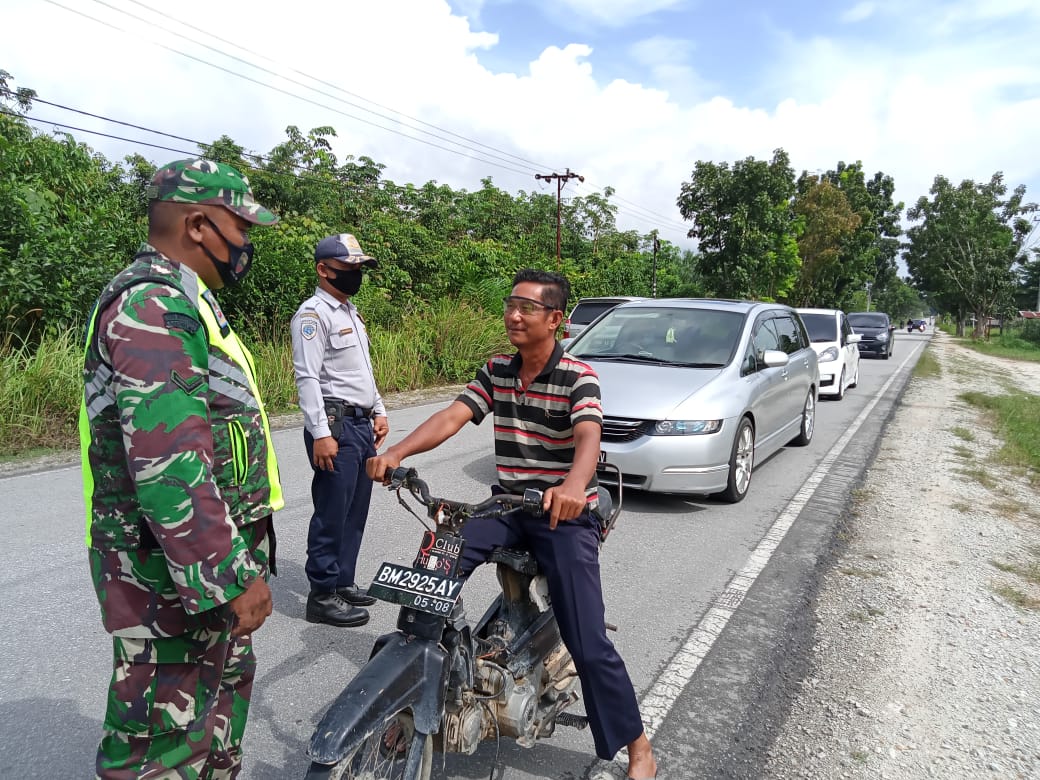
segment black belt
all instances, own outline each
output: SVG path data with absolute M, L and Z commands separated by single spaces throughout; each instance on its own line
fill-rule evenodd
M 339 418 L 355 417 L 360 418 L 372 418 L 373 409 L 348 404 L 341 400 L 332 398 L 323 397 L 325 411 L 329 415 Z

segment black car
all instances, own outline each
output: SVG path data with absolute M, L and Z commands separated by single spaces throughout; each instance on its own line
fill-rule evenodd
M 891 358 L 896 327 L 891 321 L 887 314 L 880 312 L 856 312 L 847 314 L 848 320 L 854 332 L 861 334 L 862 338 L 858 345 L 861 355 L 872 355 L 886 359 Z

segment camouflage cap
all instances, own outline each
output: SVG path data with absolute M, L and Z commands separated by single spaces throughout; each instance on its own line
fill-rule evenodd
M 255 200 L 247 178 L 232 166 L 201 158 L 174 161 L 158 169 L 146 191 L 148 200 L 156 200 L 211 205 L 221 205 L 251 223 L 262 225 L 271 225 L 278 222 L 278 217 Z
M 315 262 L 327 259 L 336 259 L 349 264 L 361 264 L 374 268 L 378 268 L 378 261 L 364 252 L 355 236 L 351 234 L 341 233 L 324 238 L 318 244 L 315 251 Z

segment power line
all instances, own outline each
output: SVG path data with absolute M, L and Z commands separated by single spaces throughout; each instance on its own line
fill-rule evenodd
M 190 157 L 200 155 L 199 149 L 192 151 L 99 131 L 42 118 L 27 116 L 0 107 L 0 115 L 5 115 L 28 122 L 80 132 L 145 147 L 182 154 Z M 260 171 L 266 175 L 285 176 L 305 183 L 318 185 L 334 191 L 350 190 L 350 186 L 346 183 L 316 176 L 266 169 L 254 169 L 245 172 Z M 192 143 L 201 149 L 207 146 L 203 142 L 137 125 L 66 107 L 34 97 L 33 101 L 76 112 L 106 121 L 120 124 L 144 131 Z M 269 156 L 249 154 L 247 156 L 270 161 Z M 0 94 L 12 95 L 11 90 L 0 90 Z M 303 167 L 294 164 L 289 166 L 299 171 Z
M 136 139 L 132 139 L 48 120 L 25 116 L 19 113 L 0 108 L 0 114 L 18 118 L 28 122 L 33 122 L 91 134 L 111 139 L 132 143 L 136 145 L 159 149 L 192 156 L 198 155 L 198 153 L 152 143 Z
M 467 142 L 463 145 L 437 134 L 404 124 L 409 129 L 494 159 L 490 160 L 445 147 L 354 115 L 302 96 L 287 91 L 158 42 L 157 45 L 179 55 L 237 77 L 326 109 L 363 123 L 448 152 L 489 164 L 520 175 L 527 173 L 516 169 L 512 160 L 505 160 L 502 156 L 512 158 L 524 165 L 549 167 L 483 143 L 388 107 L 280 62 L 225 38 L 206 32 L 209 37 L 264 59 L 290 71 L 408 119 Z M 282 74 L 231 54 L 100 0 L 93 0 L 98 4 L 162 31 L 278 78 L 285 78 Z M 615 195 L 618 202 L 627 204 L 628 208 L 618 210 L 641 220 L 652 222 L 664 221 L 686 238 L 687 226 L 628 200 Z M 284 79 L 292 83 L 389 121 L 398 120 L 294 79 Z M 52 0 L 46 0 L 51 4 L 126 34 L 127 30 Z M 170 21 L 194 29 L 191 25 L 136 0 L 127 0 L 132 3 Z M 491 150 L 494 154 L 466 145 L 473 144 Z
M 250 82 L 264 88 L 270 89 L 285 95 L 369 125 L 456 155 L 501 168 L 520 175 L 528 175 L 529 171 L 513 168 L 500 162 L 469 154 L 459 150 L 446 147 L 357 116 L 307 97 L 297 94 L 187 53 L 176 49 L 156 41 L 151 41 L 154 45 L 188 59 Z M 76 9 L 69 8 L 54 0 L 46 0 L 48 3 L 124 33 L 128 31 L 115 25 L 92 16 Z M 258 66 L 252 65 L 259 70 L 266 70 Z M 408 128 L 425 132 L 417 128 Z M 276 76 L 272 71 L 265 71 Z
M 498 148 L 452 131 L 372 100 L 319 77 L 306 73 L 235 42 L 216 35 L 208 31 L 200 31 L 217 41 L 237 48 L 252 55 L 257 56 L 299 75 L 375 106 L 403 117 L 409 120 L 476 145 L 480 146 L 535 167 L 547 167 L 540 164 Z M 190 28 L 191 25 L 137 0 L 126 0 L 136 5 L 142 7 L 161 17 Z M 208 46 L 212 50 L 254 67 L 254 64 Z M 342 100 L 349 105 L 353 105 L 364 110 L 370 110 L 349 101 Z M 206 45 L 185 36 L 181 36 L 202 46 Z M 145 23 L 155 25 L 142 19 Z
M 562 187 L 570 180 L 575 178 L 582 182 L 584 181 L 584 177 L 571 171 L 568 166 L 564 175 L 555 172 L 548 174 L 535 174 L 535 180 L 544 181 L 556 180 L 557 184 L 556 213 L 556 245 L 557 269 L 559 269 L 561 260 L 561 199 Z

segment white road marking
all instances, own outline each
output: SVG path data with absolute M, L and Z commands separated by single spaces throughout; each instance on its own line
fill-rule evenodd
M 807 503 L 832 466 L 914 354 L 914 349 L 830 449 L 777 518 L 753 551 L 740 571 L 733 576 L 720 596 L 714 601 L 681 648 L 676 653 L 639 703 L 647 737 L 652 740 L 670 712 L 680 694 L 689 683 L 701 663 L 713 646 Z M 612 762 L 603 762 L 590 773 L 590 780 L 613 780 L 626 777 L 627 753 L 623 749 Z

